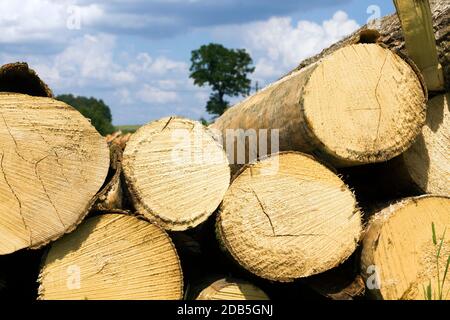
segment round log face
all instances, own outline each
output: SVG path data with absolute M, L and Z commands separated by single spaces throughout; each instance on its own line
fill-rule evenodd
M 411 300 L 421 300 L 425 299 L 424 289 L 431 283 L 433 296 L 437 298 L 438 289 L 437 285 L 438 277 L 437 261 L 436 254 L 445 229 L 450 229 L 450 198 L 435 196 L 423 196 L 416 198 L 410 198 L 386 208 L 374 216 L 364 238 L 362 256 L 362 271 L 367 283 L 371 285 L 367 292 L 374 297 L 379 299 L 394 300 L 404 299 Z M 447 231 L 442 245 L 439 262 L 439 271 L 441 281 L 450 252 L 450 235 Z M 447 280 L 443 287 L 444 297 L 450 288 L 450 284 Z M 433 223 L 435 227 L 436 245 L 433 241 Z
M 73 232 L 53 244 L 44 263 L 40 276 L 39 298 L 43 300 L 101 300 L 181 299 L 183 294 L 183 283 L 181 269 L 176 251 L 169 237 L 162 229 L 155 225 L 131 216 L 119 214 L 107 214 L 89 219 Z
M 170 117 L 153 122 L 141 128 L 132 136 L 125 149 L 123 160 L 123 167 L 127 183 L 131 191 L 137 210 L 149 219 L 158 223 L 166 229 L 176 231 L 185 230 L 196 226 L 207 219 L 212 212 L 218 207 L 230 183 L 230 171 L 227 158 L 223 149 L 213 138 L 209 131 L 198 122 L 176 117 Z
M 39 247 L 73 229 L 82 219 L 88 211 L 92 199 L 103 184 L 109 168 L 109 151 L 105 141 L 90 123 L 79 112 L 63 103 L 49 98 L 33 97 L 26 95 L 1 93 L 0 99 L 0 208 L 2 213 L 0 219 L 0 254 L 6 254 L 28 247 Z
M 425 106 L 426 98 L 420 79 L 410 65 L 391 51 L 376 44 L 359 44 L 342 48 L 321 60 L 312 74 L 304 90 L 303 107 L 307 125 L 313 136 L 317 138 L 325 153 L 339 160 L 344 164 L 360 164 L 385 161 L 398 155 L 407 149 L 418 134 L 425 119 Z
M 269 298 L 262 290 L 250 283 L 244 281 L 234 280 L 221 279 L 213 283 L 202 291 L 196 299 L 197 300 L 269 300 Z
M 362 229 L 360 214 L 354 196 L 341 179 L 327 168 L 308 156 L 298 153 L 281 153 L 246 167 L 232 183 L 223 201 L 217 223 L 217 231 L 219 239 L 238 263 L 251 272 L 263 278 L 271 280 L 286 282 L 325 271 L 336 266 L 348 258 L 355 249 Z
M 450 196 L 450 154 L 449 150 L 450 142 L 450 94 L 435 97 L 429 101 L 427 111 L 427 120 L 421 134 L 411 148 L 404 153 L 403 158 L 410 175 L 414 182 L 426 193 Z

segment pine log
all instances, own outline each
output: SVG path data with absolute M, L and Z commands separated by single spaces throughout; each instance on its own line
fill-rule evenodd
M 445 197 L 428 195 L 414 198 L 408 198 L 387 207 L 377 213 L 373 216 L 363 240 L 363 248 L 361 258 L 361 271 L 367 285 L 367 293 L 373 298 L 377 299 L 396 300 L 400 299 L 413 300 L 425 300 L 424 290 L 431 282 L 432 294 L 437 294 L 438 290 L 437 282 L 439 273 L 441 282 L 450 252 L 450 233 L 446 232 L 441 250 L 439 262 L 439 271 L 437 268 L 436 257 L 440 242 L 445 230 L 450 228 L 450 197 Z M 450 285 L 447 280 L 443 287 L 444 296 L 449 290 Z M 433 223 L 435 227 L 436 243 L 434 245 L 432 227 Z
M 244 166 L 235 178 L 225 196 L 220 208 L 216 226 L 217 236 L 224 249 L 243 267 L 259 277 L 275 281 L 286 282 L 320 273 L 335 267 L 347 259 L 355 251 L 362 230 L 361 215 L 353 194 L 336 174 L 309 156 L 293 152 L 274 155 L 258 162 Z
M 385 161 L 397 156 L 408 148 L 419 133 L 425 121 L 426 90 L 416 68 L 391 51 L 376 44 L 356 44 L 339 49 L 315 63 L 295 72 L 260 91 L 225 112 L 211 127 L 221 133 L 226 140 L 227 151 L 234 164 L 240 164 L 229 154 L 238 147 L 238 142 L 229 143 L 229 129 L 257 130 L 257 136 L 262 133 L 261 129 L 279 129 L 279 151 L 295 150 L 313 154 L 338 167 L 343 167 Z M 245 154 L 251 155 L 250 142 L 246 146 Z M 267 149 L 272 151 L 274 140 Z M 259 150 L 259 156 L 263 155 L 264 150 Z M 250 162 L 255 159 L 247 156 Z
M 358 196 L 362 202 L 370 202 L 382 200 L 389 200 L 401 197 L 419 195 L 425 193 L 450 196 L 450 155 L 449 151 L 450 139 L 450 93 L 445 95 L 439 95 L 433 98 L 428 102 L 426 123 L 413 145 L 403 154 L 387 162 L 380 164 L 350 168 L 341 171 L 346 177 L 346 182 L 357 191 Z
M 401 156 L 409 174 L 409 177 L 423 192 L 450 196 L 450 96 L 450 92 L 445 95 L 437 96 L 428 102 L 426 125 L 423 128 L 421 134 L 411 148 L 410 148 Z
M 230 171 L 227 158 L 223 149 L 213 138 L 212 134 L 198 122 L 176 117 L 171 117 L 155 121 L 140 128 L 129 140 L 125 149 L 123 159 L 123 168 L 125 179 L 127 185 L 136 210 L 151 221 L 157 223 L 167 230 L 180 231 L 195 227 L 206 220 L 218 207 L 229 185 L 230 179 Z
M 10 92 L 26 94 L 33 96 L 49 97 L 52 98 L 53 94 L 49 87 L 41 80 L 35 71 L 29 68 L 27 63 L 16 62 L 16 63 L 7 64 L 0 67 L 0 92 Z
M 90 218 L 78 227 L 76 231 L 64 237 L 52 245 L 42 267 L 39 279 L 39 300 L 145 300 L 170 300 L 181 299 L 183 295 L 183 278 L 178 256 L 170 238 L 162 229 L 155 225 L 132 216 L 121 214 L 107 214 Z
M 225 278 L 216 281 L 210 284 L 200 292 L 196 299 L 197 300 L 269 300 L 269 297 L 259 288 L 249 282 L 235 279 L 229 279 Z
M 351 44 L 361 41 L 360 34 L 366 32 L 368 28 L 379 32 L 380 36 L 377 41 L 398 53 L 403 55 L 407 55 L 402 27 L 398 18 L 397 14 L 392 14 L 376 20 L 368 25 L 365 25 L 348 37 L 324 50 L 319 54 L 305 60 L 301 62 L 297 68 L 292 72 L 306 67 L 314 63 L 340 49 Z M 433 24 L 440 63 L 443 69 L 444 76 L 446 83 L 446 90 L 450 91 L 450 7 L 447 0 L 431 0 L 430 2 L 432 13 Z
M 105 141 L 90 123 L 77 111 L 64 103 L 51 99 L 20 94 L 0 93 L 0 208 L 2 212 L 0 220 L 0 254 L 7 254 L 23 248 L 38 248 L 74 229 L 87 213 L 95 200 L 95 196 L 105 180 L 109 165 L 109 152 Z

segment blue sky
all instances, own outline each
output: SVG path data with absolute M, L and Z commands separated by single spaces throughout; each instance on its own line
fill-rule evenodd
M 101 98 L 111 107 L 114 124 L 142 124 L 168 115 L 180 115 L 195 119 L 210 117 L 204 110 L 210 92 L 208 88 L 195 87 L 189 77 L 190 52 L 202 45 L 214 42 L 233 48 L 245 48 L 252 56 L 256 70 L 250 77 L 261 86 L 267 85 L 295 66 L 303 59 L 314 54 L 353 31 L 373 16 L 386 15 L 395 11 L 391 0 L 317 0 L 313 1 L 287 0 L 109 0 L 24 0 L 20 1 L 0 0 L 0 27 L 3 33 L 0 39 L 0 63 L 27 61 L 52 88 L 56 94 L 70 93 Z

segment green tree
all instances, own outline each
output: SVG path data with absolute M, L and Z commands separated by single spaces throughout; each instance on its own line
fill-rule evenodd
M 79 96 L 74 96 L 71 94 L 64 94 L 56 97 L 57 99 L 66 103 L 70 105 L 79 111 L 82 115 L 91 120 L 92 125 L 96 128 L 99 133 L 103 135 L 106 135 L 115 131 L 115 129 L 112 123 L 112 117 L 110 109 L 102 100 L 98 100 L 92 97 L 90 98 Z
M 243 49 L 229 49 L 219 44 L 210 43 L 212 44 L 202 46 L 197 50 L 192 51 L 191 56 L 190 78 L 194 79 L 194 84 L 202 87 L 206 85 L 210 86 L 213 91 L 207 104 L 206 109 L 209 113 L 218 116 L 224 113 L 229 106 L 229 102 L 224 99 L 225 96 L 231 96 L 248 95 L 251 87 L 251 80 L 246 76 L 254 71 L 254 67 L 251 66 L 253 62 L 249 54 Z

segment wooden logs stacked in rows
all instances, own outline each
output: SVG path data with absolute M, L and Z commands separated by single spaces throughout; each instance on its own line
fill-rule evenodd
M 110 137 L 110 153 L 105 141 L 79 113 L 63 103 L 53 100 L 49 89 L 26 64 L 14 64 L 0 68 L 0 99 L 0 209 L 0 253 L 8 264 L 8 254 L 26 248 L 38 248 L 54 240 L 43 259 L 39 277 L 39 299 L 179 299 L 191 297 L 201 300 L 292 298 L 291 292 L 311 287 L 320 294 L 333 299 L 352 299 L 365 293 L 367 298 L 392 299 L 448 298 L 449 283 L 445 281 L 449 258 L 449 235 L 445 231 L 450 225 L 448 126 L 449 95 L 433 92 L 430 101 L 420 71 L 405 55 L 387 48 L 402 49 L 398 20 L 382 19 L 381 39 L 375 31 L 361 32 L 301 64 L 299 69 L 231 108 L 207 129 L 195 121 L 178 117 L 169 117 L 149 123 L 124 140 Z M 434 14 L 437 28 L 440 64 L 447 70 L 448 45 L 442 34 L 447 34 L 448 8 L 436 3 Z M 4 277 L 0 268 L 0 295 L 13 282 Z M 378 200 L 397 200 L 380 210 Z M 378 180 L 386 194 L 378 197 L 376 186 Z M 197 292 L 191 287 L 206 281 L 207 285 Z M 406 189 L 421 196 L 398 199 L 409 195 Z M 206 280 L 220 273 L 219 281 Z M 236 172 L 231 181 L 231 169 Z M 81 222 L 89 212 L 91 217 Z

